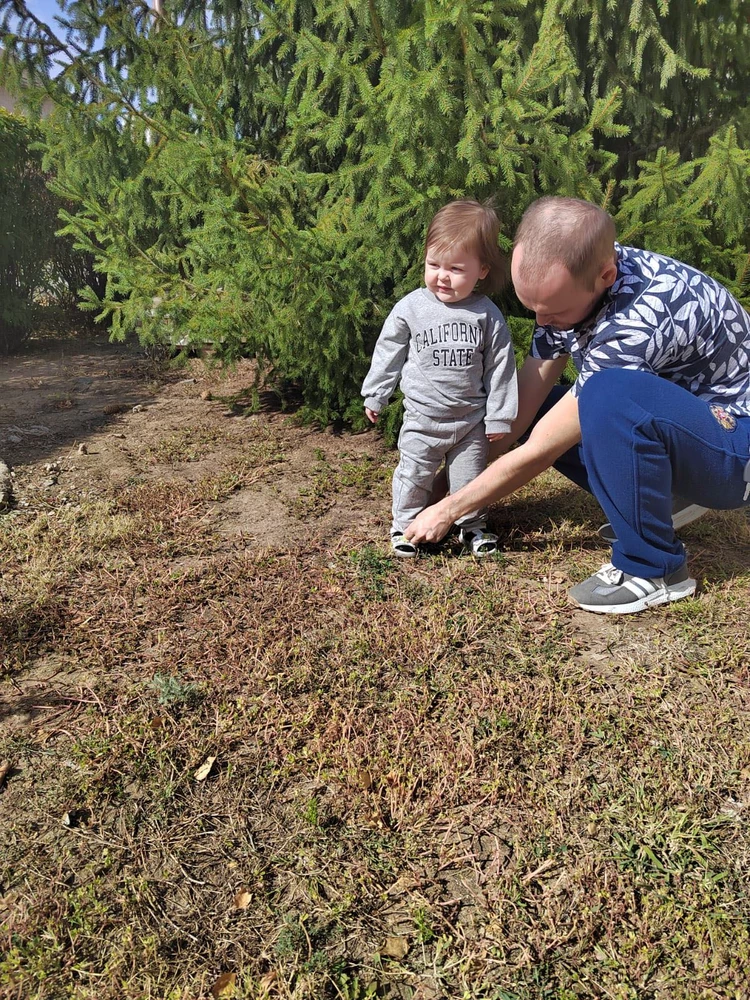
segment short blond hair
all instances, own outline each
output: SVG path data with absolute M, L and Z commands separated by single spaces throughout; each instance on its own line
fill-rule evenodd
M 546 196 L 535 201 L 526 210 L 515 234 L 514 247 L 522 247 L 523 251 L 520 267 L 524 280 L 539 281 L 552 263 L 563 264 L 573 277 L 591 289 L 603 266 L 616 258 L 614 245 L 616 234 L 614 222 L 606 211 L 587 201 L 566 197 Z
M 488 270 L 486 277 L 479 282 L 479 287 L 486 292 L 498 291 L 507 281 L 507 263 L 498 245 L 500 222 L 491 201 L 480 202 L 466 199 L 454 201 L 441 208 L 433 218 L 428 228 L 424 249 L 425 259 L 429 251 L 440 253 L 461 249 L 474 253 Z

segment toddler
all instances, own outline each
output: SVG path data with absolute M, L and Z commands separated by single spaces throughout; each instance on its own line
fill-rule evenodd
M 501 312 L 488 297 L 475 289 L 478 283 L 490 292 L 500 284 L 504 266 L 498 245 L 499 221 L 491 205 L 463 199 L 450 203 L 437 212 L 428 229 L 425 245 L 424 286 L 410 293 L 395 305 L 382 328 L 362 390 L 366 415 L 375 424 L 400 378 L 404 401 L 404 418 L 398 444 L 401 457 L 393 477 L 393 517 L 390 542 L 396 556 L 414 557 L 418 549 L 402 534 L 414 518 L 431 502 L 432 484 L 443 459 L 451 494 L 472 480 L 486 467 L 488 441 L 504 436 L 517 414 L 516 370 L 510 336 Z M 476 557 L 496 552 L 497 538 L 486 531 L 486 512 L 483 508 L 465 515 L 457 523 L 461 540 Z

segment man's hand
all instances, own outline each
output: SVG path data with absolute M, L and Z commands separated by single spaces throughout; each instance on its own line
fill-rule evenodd
M 407 539 L 415 544 L 439 541 L 459 518 L 507 496 L 528 483 L 541 472 L 550 467 L 557 458 L 581 439 L 577 400 L 568 391 L 536 425 L 525 443 L 499 457 L 482 473 L 456 493 L 425 509 L 404 532 Z
M 407 528 L 404 533 L 405 537 L 414 544 L 439 542 L 450 529 L 455 519 L 451 510 L 451 496 L 423 510 Z
M 368 419 L 372 424 L 377 423 L 379 415 L 379 413 L 374 411 L 367 407 L 365 407 L 365 412 Z

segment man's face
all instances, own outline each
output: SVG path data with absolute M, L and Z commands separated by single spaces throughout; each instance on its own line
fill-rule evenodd
M 592 289 L 573 277 L 567 269 L 559 262 L 551 264 L 541 281 L 531 283 L 521 277 L 520 268 L 524 249 L 519 246 L 514 249 L 511 264 L 511 275 L 516 294 L 520 302 L 535 314 L 538 325 L 564 330 L 575 327 L 590 315 L 605 292 L 613 283 L 617 275 L 616 265 L 612 262 L 604 265 Z

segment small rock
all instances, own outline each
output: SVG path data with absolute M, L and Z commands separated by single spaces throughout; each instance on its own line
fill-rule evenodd
M 200 397 L 202 400 L 209 401 L 213 398 L 212 394 L 210 390 L 205 390 L 200 393 Z
M 86 444 L 85 443 L 81 443 L 78 448 L 78 454 L 80 455 L 84 455 L 88 454 L 88 449 Z
M 384 944 L 380 949 L 380 954 L 387 957 L 399 960 L 403 959 L 407 954 L 409 950 L 409 943 L 406 937 L 398 935 L 388 935 Z
M 52 476 L 43 482 L 43 487 L 50 487 L 56 485 L 58 480 L 56 476 Z
M 20 436 L 13 434 L 7 434 L 7 440 L 9 443 L 16 444 L 21 443 L 22 439 Z
M 114 433 L 110 435 L 112 438 L 121 439 L 125 439 L 126 435 L 123 433 Z
M 127 408 L 121 404 L 115 403 L 111 404 L 104 405 L 103 412 L 108 415 L 112 415 L 117 414 L 124 411 Z
M 143 404 L 137 404 L 132 407 L 132 412 L 136 413 L 141 412 L 145 409 L 144 408 Z
M 59 461 L 54 461 L 46 464 L 45 463 L 44 470 L 49 473 L 56 473 L 60 471 L 61 465 Z

